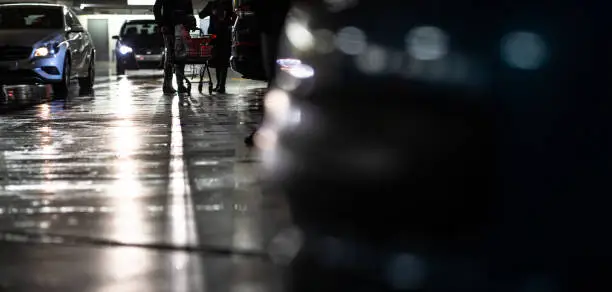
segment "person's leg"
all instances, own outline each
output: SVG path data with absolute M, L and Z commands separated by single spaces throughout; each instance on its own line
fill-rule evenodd
M 175 65 L 175 73 L 178 85 L 178 89 L 179 93 L 187 93 L 187 89 L 184 84 L 185 76 L 185 65 L 183 64 L 179 64 Z
M 184 29 L 182 25 L 175 25 L 174 30 L 174 42 L 175 40 L 174 48 L 175 58 L 177 55 L 182 56 L 186 54 L 185 41 L 181 35 L 182 30 Z M 185 64 L 174 64 L 175 74 L 178 86 L 178 93 L 187 93 L 187 89 L 185 86 Z
M 226 66 L 220 66 L 217 70 L 219 71 L 219 75 L 218 90 L 219 93 L 225 93 L 226 91 L 226 84 L 228 72 L 228 67 Z
M 215 67 L 216 84 L 214 91 L 218 91 L 220 89 L 221 71 L 221 70 L 218 65 L 216 69 Z
M 262 34 L 261 39 L 263 57 L 264 67 L 266 71 L 266 75 L 268 79 L 268 83 L 269 87 L 273 85 L 276 75 L 276 60 L 278 56 L 279 35 L 273 34 Z
M 274 84 L 275 79 L 276 75 L 276 60 L 278 56 L 278 48 L 279 44 L 280 34 L 262 34 L 261 39 L 263 58 L 264 69 L 266 70 L 266 74 L 268 79 L 268 89 L 271 89 Z M 246 137 L 244 142 L 249 146 L 254 146 L 254 136 L 259 129 L 255 129 L 248 137 Z M 266 119 L 265 118 L 265 108 L 262 116 L 262 120 Z
M 172 86 L 173 67 L 174 47 L 174 35 L 169 33 L 163 34 L 165 49 L 164 72 L 163 90 L 164 94 L 172 94 L 176 92 L 176 91 Z

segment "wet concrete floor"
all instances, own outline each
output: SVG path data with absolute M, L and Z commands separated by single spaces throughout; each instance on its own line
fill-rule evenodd
M 263 195 L 258 180 L 258 154 L 244 146 L 243 139 L 260 121 L 262 98 L 253 92 L 265 84 L 234 78 L 230 81 L 227 95 L 200 96 L 195 88 L 189 105 L 182 104 L 177 96 L 169 97 L 161 95 L 161 72 L 138 72 L 119 77 L 102 68 L 93 93 L 80 93 L 76 87 L 70 98 L 1 111 L 0 116 L 0 234 L 0 291 L 281 291 L 281 268 L 266 259 L 266 248 L 269 242 L 286 223 L 285 206 Z M 34 95 L 47 91 L 36 89 Z M 194 252 L 190 249 L 213 252 Z

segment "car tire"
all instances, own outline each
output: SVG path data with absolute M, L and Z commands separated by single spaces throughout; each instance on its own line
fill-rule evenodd
M 125 75 L 125 68 L 118 62 L 117 61 L 116 68 L 116 74 L 119 75 Z
M 91 91 L 93 88 L 95 81 L 95 61 L 92 55 L 92 59 L 90 61 L 88 68 L 88 75 L 87 77 L 79 78 L 79 86 L 81 90 L 87 91 Z
M 69 58 L 68 57 L 64 59 L 64 63 L 61 82 L 53 85 L 53 90 L 55 98 L 63 99 L 68 97 L 69 90 L 71 81 L 70 83 L 71 70 Z

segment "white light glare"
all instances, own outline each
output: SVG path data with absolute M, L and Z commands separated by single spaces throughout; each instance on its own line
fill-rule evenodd
M 122 45 L 119 50 L 121 54 L 125 55 L 126 54 L 131 53 L 133 51 L 132 48 L 124 45 Z
M 288 73 L 294 77 L 301 79 L 309 78 L 314 76 L 314 68 L 308 65 L 302 63 L 302 61 L 298 59 L 280 59 L 276 61 L 280 66 L 281 70 Z
M 425 61 L 430 61 L 439 59 L 445 56 L 448 52 L 448 36 L 439 28 L 431 26 L 424 26 L 412 29 L 406 37 L 406 48 L 409 54 L 415 59 Z
M 381 73 L 386 69 L 388 60 L 388 55 L 384 48 L 377 46 L 369 46 L 364 53 L 360 54 L 356 59 L 357 67 L 365 73 Z
M 338 49 L 346 54 L 351 55 L 358 55 L 364 52 L 367 46 L 367 42 L 365 33 L 361 30 L 355 27 L 346 27 L 338 31 L 335 41 Z
M 282 117 L 286 116 L 289 111 L 290 105 L 290 97 L 285 91 L 276 89 L 271 91 L 266 95 L 265 100 L 265 109 L 275 117 Z
M 300 50 L 305 51 L 312 49 L 314 46 L 314 37 L 307 27 L 296 21 L 288 23 L 286 29 L 287 37 L 294 47 Z
M 302 64 L 301 60 L 297 59 L 293 59 L 287 58 L 289 59 L 278 59 L 276 63 L 282 67 L 289 67 L 298 65 Z
M 304 79 L 309 78 L 314 76 L 314 70 L 315 69 L 310 66 L 304 64 L 300 64 L 300 65 L 284 68 L 282 68 L 282 70 L 299 79 Z
M 502 58 L 512 67 L 525 70 L 535 70 L 542 66 L 545 60 L 547 53 L 547 49 L 546 44 L 542 38 L 536 34 L 528 32 L 513 32 L 502 39 Z

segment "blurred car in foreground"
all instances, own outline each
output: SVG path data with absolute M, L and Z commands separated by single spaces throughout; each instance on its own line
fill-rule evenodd
M 0 83 L 5 85 L 16 84 L 52 84 L 54 92 L 56 97 L 65 97 L 68 93 L 72 80 L 77 79 L 82 90 L 88 90 L 93 88 L 95 77 L 95 49 L 91 38 L 89 34 L 80 23 L 75 13 L 65 6 L 54 4 L 30 3 L 18 4 L 0 4 Z
M 609 203 L 612 149 L 612 91 L 604 64 L 610 64 L 609 15 L 608 2 L 573 1 L 550 8 L 550 1 L 415 1 L 298 1 L 287 22 L 281 52 L 291 52 L 279 64 L 278 87 L 266 95 L 266 122 L 255 139 L 263 154 L 270 189 L 286 194 L 294 221 L 304 234 L 291 278 L 297 291 L 573 291 L 610 290 L 609 271 L 610 238 L 605 231 L 611 221 Z
M 241 74 L 243 78 L 264 81 L 267 79 L 263 65 L 260 35 L 255 18 L 254 12 L 251 10 L 250 6 L 253 0 L 238 0 L 234 2 L 234 8 L 236 15 L 236 20 L 233 25 L 232 30 L 232 55 L 230 59 L 230 63 L 232 70 Z
M 126 70 L 159 69 L 163 69 L 164 51 L 164 46 L 163 37 L 158 26 L 154 20 L 131 20 L 124 23 L 118 36 L 113 36 L 113 39 L 117 40 L 115 48 L 116 64 L 116 71 L 118 75 L 124 75 Z

